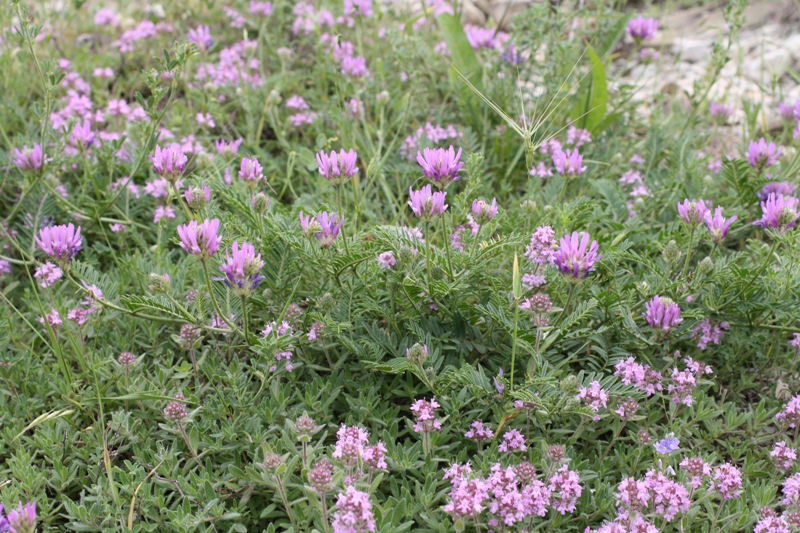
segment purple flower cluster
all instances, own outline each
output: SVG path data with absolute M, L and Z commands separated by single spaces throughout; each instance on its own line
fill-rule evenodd
M 662 379 L 662 375 L 650 367 L 649 365 L 637 363 L 633 357 L 629 357 L 628 359 L 622 360 L 615 365 L 615 371 L 614 375 L 619 377 L 624 385 L 632 385 L 649 396 L 653 395 L 657 391 L 663 390 Z
M 337 440 L 332 457 L 341 461 L 343 465 L 350 467 L 355 466 L 363 455 L 365 447 L 368 442 L 369 434 L 365 429 L 357 426 L 347 426 L 343 424 L 337 432 Z
M 704 218 L 710 235 L 712 240 L 715 244 L 721 243 L 727 235 L 731 224 L 739 218 L 735 216 L 725 219 L 722 214 L 724 210 L 719 206 L 715 208 L 714 214 L 712 217 L 710 210 L 705 214 Z
M 725 463 L 720 465 L 714 470 L 713 479 L 709 490 L 716 491 L 724 500 L 728 500 L 736 498 L 740 495 L 742 487 L 742 472 L 734 465 L 730 463 Z
M 413 160 L 419 152 L 423 139 L 427 140 L 430 144 L 436 145 L 445 141 L 460 138 L 461 134 L 454 125 L 442 126 L 434 125 L 428 122 L 424 126 L 417 129 L 414 134 L 405 139 L 399 151 L 406 159 Z
M 160 176 L 171 182 L 175 183 L 185 170 L 188 159 L 183 150 L 180 144 L 173 143 L 164 148 L 159 145 L 156 146 L 154 155 L 148 157 L 153 164 L 154 171 Z
M 447 193 L 441 191 L 433 192 L 431 185 L 427 185 L 416 191 L 409 189 L 410 199 L 408 203 L 414 214 L 424 220 L 428 220 L 444 213 L 448 206 L 445 202 Z
M 369 494 L 358 490 L 352 486 L 347 486 L 344 492 L 339 494 L 337 498 L 336 507 L 332 520 L 332 524 L 334 533 L 359 533 L 374 532 L 376 528 L 376 524 L 372 512 L 372 505 L 369 499 Z
M 37 172 L 42 169 L 44 162 L 44 157 L 42 148 L 40 144 L 35 143 L 31 149 L 25 144 L 22 149 L 15 148 L 14 151 L 13 163 L 21 170 L 32 170 Z
M 305 215 L 301 210 L 299 216 L 302 231 L 309 238 L 314 237 L 318 240 L 319 244 L 322 248 L 329 248 L 338 236 L 344 220 L 335 213 L 322 212 L 313 217 Z
M 658 22 L 656 19 L 639 16 L 630 20 L 628 24 L 627 31 L 635 41 L 640 42 L 644 40 L 649 40 L 653 38 L 658 28 Z
M 43 252 L 63 266 L 70 262 L 82 247 L 81 227 L 76 228 L 72 223 L 67 225 L 45 226 L 40 229 L 38 234 L 35 238 L 36 243 Z
M 178 226 L 177 231 L 180 241 L 180 246 L 187 252 L 192 255 L 198 256 L 202 261 L 207 261 L 218 251 L 221 239 L 218 235 L 220 220 L 215 218 L 211 220 L 206 219 L 202 223 L 192 220 L 187 224 Z
M 230 253 L 226 253 L 226 263 L 218 268 L 225 274 L 225 278 L 221 278 L 234 292 L 237 296 L 248 297 L 251 293 L 265 277 L 260 275 L 260 270 L 265 264 L 260 254 L 256 254 L 254 246 L 246 242 L 242 243 L 240 248 L 238 241 L 234 241 L 230 249 Z
M 8 531 L 11 533 L 34 533 L 36 529 L 37 515 L 35 502 L 27 503 L 23 506 L 22 502 L 19 502 L 18 507 L 7 511 L 6 516 L 3 516 L 4 505 L 0 504 L 0 532 Z
M 34 278 L 40 280 L 40 286 L 43 288 L 47 288 L 51 286 L 64 275 L 63 274 L 61 268 L 51 262 L 47 262 L 35 268 Z
M 794 227 L 800 215 L 798 211 L 798 198 L 781 194 L 770 193 L 765 201 L 761 201 L 762 214 L 762 218 L 752 224 L 766 228 L 781 230 L 790 229 Z
M 434 149 L 425 148 L 421 153 L 417 152 L 417 161 L 423 170 L 423 175 L 434 182 L 441 189 L 445 189 L 451 182 L 460 180 L 458 173 L 465 164 L 459 160 L 462 152 L 461 147 L 456 153 L 452 145 L 447 149 L 440 148 Z
M 431 400 L 419 399 L 415 400 L 411 406 L 410 409 L 414 415 L 415 419 L 414 431 L 421 433 L 428 433 L 441 430 L 441 422 L 436 418 L 435 411 L 440 406 L 433 397 Z
M 784 441 L 776 443 L 776 444 L 770 453 L 770 457 L 777 467 L 787 471 L 791 470 L 797 459 L 797 450 Z
M 469 430 L 464 435 L 464 437 L 474 441 L 480 443 L 493 438 L 494 434 L 489 425 L 479 421 L 474 421 L 471 425 Z
M 560 244 L 553 257 L 553 263 L 559 270 L 563 274 L 568 275 L 577 280 L 586 278 L 590 272 L 594 271 L 594 264 L 602 258 L 602 254 L 598 254 L 598 245 L 596 241 L 592 241 L 589 245 L 590 235 L 585 232 L 573 232 L 572 235 L 568 234 L 561 238 Z
M 643 314 L 651 327 L 666 334 L 673 328 L 682 322 L 681 311 L 677 303 L 668 298 L 657 295 L 651 300 L 645 304 L 646 312 Z
M 678 204 L 677 208 L 681 220 L 691 227 L 694 228 L 698 227 L 706 218 L 709 212 L 708 208 L 703 200 L 692 199 L 694 200 L 685 199 L 683 202 Z
M 326 179 L 336 185 L 340 185 L 358 173 L 357 162 L 357 153 L 352 149 L 347 152 L 342 148 L 338 154 L 333 150 L 327 155 L 323 150 L 316 154 L 320 174 Z
M 521 452 L 525 452 L 527 448 L 525 443 L 525 439 L 521 432 L 515 429 L 510 430 L 505 432 L 503 436 L 503 441 L 498 447 L 498 451 L 506 453 L 512 453 L 517 451 Z
M 796 428 L 800 423 L 800 394 L 792 398 L 787 402 L 779 413 L 775 415 L 775 418 L 779 420 L 781 423 L 789 428 Z
M 602 387 L 599 381 L 594 380 L 590 383 L 589 387 L 580 386 L 577 398 L 580 400 L 595 413 L 599 413 L 601 408 L 607 408 L 607 404 L 609 397 L 607 392 Z M 594 422 L 600 420 L 600 416 L 596 414 L 593 417 Z
M 773 142 L 767 143 L 763 137 L 756 141 L 750 141 L 748 147 L 746 157 L 750 165 L 760 171 L 775 164 L 784 151 L 783 146 L 779 147 Z
M 573 149 L 568 149 L 565 151 L 557 150 L 552 153 L 553 164 L 559 174 L 563 176 L 571 176 L 579 175 L 586 171 L 587 167 L 582 165 L 583 157 L 579 152 L 577 148 Z
M 728 322 L 719 322 L 713 321 L 708 317 L 697 324 L 697 326 L 692 330 L 691 335 L 693 339 L 699 337 L 697 347 L 704 351 L 710 342 L 718 346 L 725 332 L 729 329 L 730 326 Z

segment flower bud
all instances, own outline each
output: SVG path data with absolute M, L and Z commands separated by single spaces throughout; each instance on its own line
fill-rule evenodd
M 380 105 L 384 105 L 389 102 L 390 98 L 390 95 L 388 91 L 384 90 L 377 94 L 376 99 L 377 103 Z
M 165 293 L 169 291 L 170 287 L 170 276 L 167 274 L 160 275 L 156 273 L 151 273 L 149 276 L 150 285 L 148 285 L 148 289 L 152 292 L 157 294 L 160 293 Z
M 277 454 L 271 453 L 265 455 L 263 463 L 264 468 L 271 474 L 273 475 L 277 474 L 278 469 L 283 463 L 283 457 Z
M 324 312 L 328 312 L 332 310 L 336 305 L 336 301 L 334 297 L 329 293 L 325 293 L 317 302 L 319 308 Z
M 705 257 L 699 264 L 698 269 L 701 274 L 707 275 L 713 271 L 714 265 L 714 261 L 709 257 Z
M 570 375 L 562 379 L 559 383 L 559 389 L 566 394 L 572 394 L 577 393 L 578 387 L 578 378 L 574 375 Z
M 442 280 L 445 276 L 445 273 L 443 269 L 437 265 L 435 265 L 431 270 L 431 275 L 432 279 L 438 281 Z
M 277 90 L 274 89 L 270 91 L 269 96 L 269 100 L 270 104 L 278 106 L 282 101 L 282 98 L 280 94 Z
M 667 263 L 670 264 L 677 262 L 681 255 L 680 251 L 675 240 L 671 240 L 665 247 L 662 253 L 662 256 Z
M 258 214 L 264 214 L 269 208 L 271 201 L 269 197 L 263 192 L 260 192 L 252 197 L 251 203 L 253 210 Z
M 401 245 L 398 254 L 397 258 L 400 263 L 407 263 L 411 262 L 414 258 L 416 254 L 415 254 L 413 249 L 405 245 Z
M 416 343 L 411 348 L 407 349 L 406 354 L 407 359 L 411 360 L 415 363 L 422 365 L 428 357 L 428 350 L 427 346 Z

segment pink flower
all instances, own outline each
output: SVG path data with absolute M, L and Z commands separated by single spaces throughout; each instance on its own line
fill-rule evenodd
M 796 449 L 789 446 L 784 440 L 776 444 L 770 454 L 771 459 L 775 463 L 777 467 L 781 468 L 786 471 L 791 470 L 797 458 Z
M 160 145 L 156 146 L 154 155 L 149 157 L 156 173 L 171 182 L 175 182 L 180 176 L 184 172 L 188 159 L 179 144 L 174 143 L 162 149 Z
M 695 228 L 701 224 L 705 219 L 708 213 L 708 209 L 703 200 L 692 199 L 694 200 L 685 199 L 683 203 L 679 203 L 677 207 L 680 218 L 691 227 Z
M 723 209 L 718 206 L 715 210 L 713 218 L 710 211 L 706 213 L 704 218 L 713 242 L 719 244 L 727 236 L 730 225 L 738 219 L 737 215 L 726 219 L 722 215 Z
M 583 158 L 577 149 L 568 149 L 565 151 L 558 150 L 553 152 L 552 157 L 553 163 L 558 173 L 562 175 L 580 175 L 588 168 L 582 165 Z
M 362 459 L 369 469 L 373 470 L 378 469 L 382 469 L 384 470 L 388 468 L 385 458 L 385 454 L 387 450 L 384 444 L 380 441 L 375 445 L 365 447 L 362 454 Z
M 310 109 L 310 107 L 302 96 L 295 94 L 289 98 L 286 102 L 285 106 L 290 109 L 302 110 L 306 110 Z
M 553 262 L 562 274 L 569 275 L 576 279 L 583 279 L 587 277 L 590 271 L 594 271 L 594 264 L 602 258 L 602 254 L 598 254 L 598 245 L 596 241 L 592 241 L 590 246 L 589 243 L 590 235 L 585 232 L 574 232 L 564 236 L 560 241 L 560 245 L 553 257 Z
M 421 153 L 417 152 L 417 161 L 423 170 L 423 175 L 437 184 L 438 188 L 446 188 L 449 183 L 460 179 L 458 173 L 465 164 L 459 160 L 462 152 L 461 147 L 456 153 L 452 145 L 447 149 L 433 149 L 425 148 Z
M 682 460 L 680 464 L 681 470 L 685 472 L 688 480 L 693 489 L 697 489 L 703 483 L 704 479 L 711 476 L 711 468 L 703 459 L 698 457 L 692 458 L 687 457 Z
M 693 339 L 699 337 L 698 346 L 701 350 L 705 350 L 708 344 L 711 343 L 718 345 L 724 334 L 730 327 L 728 322 L 713 322 L 709 317 L 699 323 L 692 331 L 691 336 Z
M 238 241 L 234 241 L 230 249 L 230 253 L 226 253 L 226 263 L 218 267 L 226 276 L 222 279 L 233 291 L 238 296 L 247 298 L 251 293 L 265 277 L 260 275 L 260 271 L 264 264 L 261 254 L 256 254 L 254 246 L 244 241 L 239 248 Z
M 386 269 L 390 269 L 396 265 L 396 259 L 391 251 L 387 251 L 382 253 L 378 256 L 377 261 L 380 267 Z
M 417 191 L 413 191 L 410 187 L 410 200 L 408 204 L 411 208 L 414 214 L 420 218 L 427 219 L 443 214 L 449 205 L 444 204 L 447 192 L 432 192 L 431 185 L 426 185 Z
M 26 170 L 40 171 L 42 169 L 44 162 L 44 157 L 42 148 L 40 144 L 35 143 L 31 149 L 25 144 L 22 149 L 15 148 L 14 151 L 13 163 L 21 170 L 25 171 Z
M 655 329 L 660 329 L 663 333 L 667 333 L 672 328 L 680 324 L 683 320 L 680 315 L 680 309 L 677 303 L 668 298 L 659 296 L 655 296 L 653 299 L 645 304 L 646 310 L 643 314 L 651 327 Z
M 414 401 L 410 408 L 415 417 L 416 422 L 414 426 L 414 431 L 421 433 L 429 433 L 441 429 L 441 422 L 435 418 L 435 410 L 440 406 L 433 397 L 430 401 L 423 399 L 419 399 Z
M 352 77 L 364 77 L 369 75 L 370 73 L 366 66 L 366 60 L 362 57 L 344 57 L 342 60 L 342 73 Z
M 752 167 L 757 167 L 760 171 L 767 167 L 774 165 L 783 152 L 783 146 L 779 147 L 773 142 L 767 143 L 763 137 L 756 141 L 750 140 L 746 156 L 749 163 Z
M 709 490 L 714 490 L 719 493 L 722 498 L 726 500 L 737 498 L 740 494 L 742 487 L 742 473 L 737 467 L 729 463 L 725 463 L 715 468 L 713 480 Z
M 201 260 L 206 261 L 218 251 L 221 239 L 217 234 L 220 222 L 217 218 L 210 220 L 207 219 L 199 225 L 194 219 L 187 224 L 177 227 L 177 232 L 181 241 L 180 245 L 184 250 L 193 255 L 198 256 Z
M 494 435 L 490 426 L 478 421 L 474 421 L 471 426 L 471 429 L 465 433 L 464 437 L 465 437 L 479 443 L 491 439 Z
M 512 453 L 516 451 L 519 451 L 523 452 L 527 450 L 524 437 L 517 429 L 513 429 L 504 433 L 503 438 L 503 442 L 498 447 L 498 451 L 506 453 Z
M 651 18 L 646 18 L 639 16 L 629 21 L 627 29 L 628 33 L 638 42 L 645 40 L 649 40 L 653 38 L 658 28 L 658 20 Z
M 614 375 L 620 377 L 623 384 L 627 385 L 631 385 L 644 392 L 648 397 L 656 393 L 654 392 L 663 390 L 661 374 L 653 369 L 648 365 L 644 365 L 637 363 L 633 357 L 618 362 L 615 366 L 616 371 Z
M 163 218 L 172 219 L 176 218 L 176 214 L 173 208 L 170 206 L 158 205 L 154 212 L 154 223 L 159 223 Z
M 221 139 L 216 141 L 215 144 L 216 149 L 219 154 L 225 156 L 223 157 L 231 158 L 237 154 L 239 148 L 244 139 L 240 138 L 232 141 L 226 141 Z
M 272 4 L 269 2 L 251 0 L 249 5 L 251 14 L 255 16 L 268 17 L 270 16 L 272 9 Z
M 53 328 L 59 327 L 63 323 L 57 310 L 53 308 L 50 313 L 43 317 L 39 317 L 39 322 L 44 323 L 46 318 L 48 324 Z
M 541 265 L 552 264 L 555 258 L 556 243 L 553 229 L 549 226 L 539 226 L 532 235 L 530 243 L 526 249 L 525 256 L 532 262 Z
M 40 249 L 50 257 L 63 264 L 70 262 L 82 247 L 81 226 L 76 229 L 74 225 L 71 223 L 67 225 L 47 226 L 41 228 L 38 235 L 35 240 Z
M 498 207 L 495 199 L 493 198 L 491 205 L 485 200 L 481 199 L 473 201 L 472 206 L 472 214 L 477 224 L 482 225 L 492 220 L 498 214 Z
M 567 135 L 567 145 L 573 145 L 577 148 L 592 141 L 591 134 L 588 130 L 578 128 L 571 124 L 568 130 Z
M 766 201 L 761 201 L 762 214 L 762 218 L 752 224 L 763 227 L 782 230 L 792 228 L 800 217 L 800 213 L 798 213 L 798 204 L 800 200 L 794 197 L 781 194 L 770 193 Z
M 443 507 L 443 511 L 451 515 L 454 520 L 469 518 L 475 518 L 480 515 L 484 508 L 483 504 L 489 497 L 490 485 L 485 481 L 481 479 L 468 479 L 464 477 L 459 477 L 453 479 L 453 487 L 449 495 L 449 502 Z
M 557 495 L 554 494 L 553 508 L 563 515 L 569 512 L 573 512 L 576 508 L 577 501 L 580 497 L 582 493 L 581 479 L 577 472 L 569 470 L 568 465 L 564 465 L 557 470 L 549 480 L 548 489 Z
M 188 41 L 196 44 L 200 47 L 206 50 L 210 49 L 213 45 L 213 39 L 209 27 L 205 25 L 200 25 L 195 29 L 190 29 L 188 33 Z
M 259 181 L 263 178 L 263 170 L 259 162 L 255 159 L 243 158 L 240 165 L 240 169 L 238 175 L 242 180 L 249 184 L 255 183 Z
M 774 417 L 790 428 L 796 428 L 800 422 L 800 394 L 790 399 L 780 412 Z
M 45 264 L 41 265 L 35 269 L 34 278 L 39 279 L 41 287 L 47 288 L 53 285 L 56 281 L 62 277 L 62 270 L 56 265 L 50 262 L 46 262 Z
M 376 526 L 368 493 L 359 491 L 352 486 L 347 486 L 344 492 L 338 495 L 332 522 L 333 530 L 334 533 L 358 533 L 375 532 Z
M 354 466 L 362 455 L 366 444 L 369 438 L 367 431 L 359 427 L 342 425 L 337 432 L 337 440 L 332 457 L 339 460 L 346 466 Z
M 357 153 L 351 149 L 347 152 L 342 148 L 338 154 L 332 150 L 329 155 L 323 151 L 317 152 L 316 157 L 320 174 L 326 179 L 336 185 L 340 185 L 358 173 L 357 162 Z
M 598 413 L 601 408 L 607 408 L 608 394 L 601 386 L 600 382 L 595 380 L 591 382 L 589 387 L 580 387 L 577 398 L 582 400 L 594 413 Z M 593 416 L 594 421 L 600 420 L 600 416 Z

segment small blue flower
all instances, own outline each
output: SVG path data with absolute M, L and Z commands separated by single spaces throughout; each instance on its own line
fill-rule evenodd
M 678 450 L 680 448 L 680 444 L 679 439 L 675 437 L 671 432 L 666 438 L 653 444 L 657 453 L 664 455 L 667 455 Z

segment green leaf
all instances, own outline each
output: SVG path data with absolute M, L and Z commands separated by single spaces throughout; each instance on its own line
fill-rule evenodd
M 633 16 L 634 12 L 629 12 L 629 13 L 621 17 L 613 28 L 609 32 L 604 40 L 600 45 L 597 50 L 598 55 L 603 59 L 613 49 L 616 44 L 624 35 L 626 31 L 628 23 Z
M 182 315 L 176 311 L 173 305 L 165 299 L 147 296 L 129 295 L 124 295 L 119 298 L 130 311 L 138 312 L 146 310 L 151 310 L 164 313 L 178 319 L 185 319 Z
M 607 110 L 608 98 L 607 82 L 603 62 L 590 45 L 586 50 L 591 64 L 590 71 L 581 84 L 580 99 L 573 113 L 573 119 L 576 125 L 592 132 L 598 131 Z

